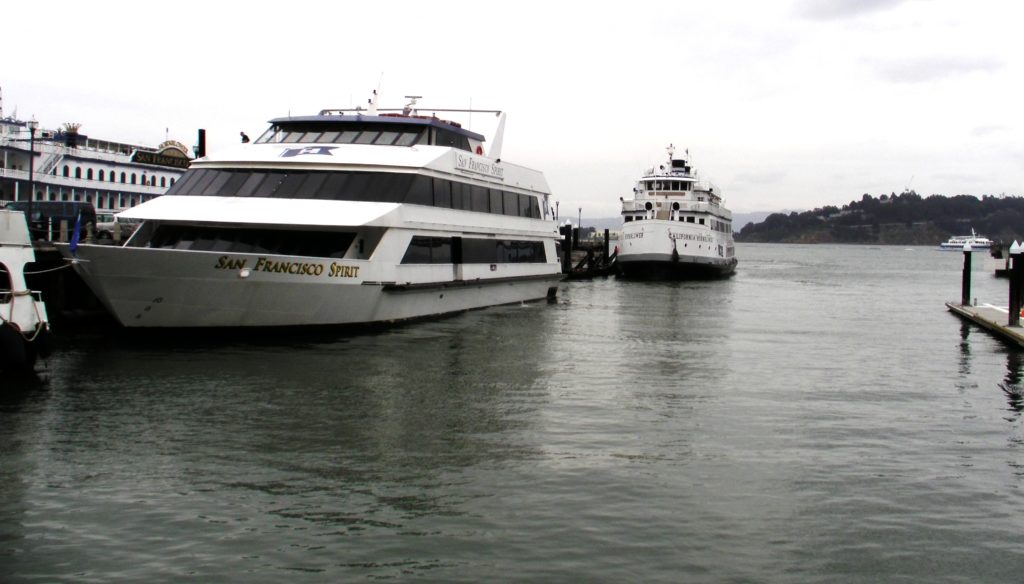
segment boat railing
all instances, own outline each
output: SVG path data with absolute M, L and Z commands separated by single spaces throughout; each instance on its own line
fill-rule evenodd
M 37 171 L 33 174 L 33 179 L 37 186 L 42 185 L 61 186 L 83 190 L 92 189 L 101 189 L 136 194 L 146 194 L 159 195 L 167 192 L 167 187 L 127 183 L 103 181 L 96 179 L 75 178 L 52 174 L 44 174 Z M 29 172 L 25 170 L 18 170 L 10 168 L 0 168 L 0 176 L 24 181 L 29 181 Z M 84 189 L 82 184 L 86 185 Z
M 622 211 L 627 212 L 644 211 L 646 202 L 652 203 L 653 210 L 666 209 L 671 209 L 674 204 L 678 203 L 680 211 L 697 212 L 704 212 L 721 211 L 722 207 L 716 202 L 689 202 L 673 201 L 669 202 L 653 200 L 623 200 Z
M 50 174 L 63 159 L 65 155 L 67 148 L 63 146 L 56 146 L 53 150 L 43 162 L 37 171 L 38 173 L 43 175 Z

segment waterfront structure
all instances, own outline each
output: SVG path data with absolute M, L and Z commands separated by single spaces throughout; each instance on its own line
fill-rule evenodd
M 636 184 L 631 195 L 621 199 L 623 224 L 616 260 L 622 277 L 639 279 L 669 279 L 712 278 L 733 275 L 737 264 L 733 236 L 731 211 L 724 207 L 720 192 L 700 181 L 686 158 L 675 158 L 675 148 L 669 145 L 667 164 L 648 170 Z
M 190 164 L 189 149 L 179 142 L 168 140 L 154 148 L 92 138 L 80 132 L 81 128 L 78 124 L 66 124 L 60 129 L 35 129 L 36 123 L 4 116 L 0 112 L 0 201 L 55 201 L 91 203 L 99 211 L 118 212 L 160 196 L 175 183 Z
M 119 216 L 143 221 L 124 246 L 81 245 L 76 256 L 63 247 L 79 274 L 120 323 L 129 327 L 230 327 L 334 325 L 391 322 L 554 296 L 561 275 L 555 244 L 559 237 L 549 204 L 550 192 L 542 172 L 505 162 L 501 154 L 505 114 L 497 111 L 437 109 L 419 111 L 414 97 L 404 109 L 378 109 L 375 94 L 367 109 L 326 109 L 317 115 L 277 118 L 260 138 L 198 160 L 167 194 L 126 211 Z M 436 115 L 459 113 L 496 116 L 496 129 L 486 152 L 484 136 Z

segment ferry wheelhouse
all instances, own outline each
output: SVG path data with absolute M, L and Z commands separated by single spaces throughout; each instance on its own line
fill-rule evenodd
M 680 279 L 725 277 L 733 274 L 737 264 L 733 236 L 731 211 L 724 207 L 720 193 L 711 186 L 700 181 L 685 158 L 675 158 L 674 147 L 668 146 L 668 164 L 649 169 L 637 183 L 631 196 L 622 199 L 623 224 L 617 260 L 621 276 L 638 279 Z
M 497 116 L 493 144 L 486 153 L 484 136 L 436 116 L 469 110 L 436 109 L 420 115 L 414 98 L 404 109 L 377 109 L 376 95 L 367 109 L 326 109 L 316 115 L 273 119 L 268 130 L 255 141 L 194 161 L 189 171 L 163 196 L 126 211 L 119 216 L 142 221 L 134 235 L 121 247 L 80 245 L 76 256 L 63 247 L 79 273 L 117 320 L 126 327 L 230 327 L 339 325 L 398 321 L 554 296 L 561 276 L 556 250 L 557 229 L 550 212 L 548 186 L 542 173 L 501 160 L 504 112 L 475 110 L 471 113 Z

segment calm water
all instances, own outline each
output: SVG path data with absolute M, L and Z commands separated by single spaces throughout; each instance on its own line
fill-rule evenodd
M 495 308 L 371 334 L 239 339 L 167 339 L 73 334 L 35 382 L 3 380 L 0 410 L 0 581 L 60 581 L 334 582 L 356 579 L 444 581 L 735 582 L 1018 582 L 1024 579 L 1024 400 L 1024 354 L 957 320 L 942 304 L 959 298 L 962 255 L 923 248 L 828 246 L 740 245 L 740 272 L 730 281 L 666 284 L 596 280 L 563 286 L 558 303 Z M 1006 281 L 996 280 L 975 254 L 974 297 L 1005 304 Z

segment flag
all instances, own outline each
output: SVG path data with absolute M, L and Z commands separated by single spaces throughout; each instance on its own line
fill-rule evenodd
M 74 254 L 77 250 L 80 239 L 81 231 L 81 212 L 79 212 L 76 219 L 70 241 L 70 251 Z

